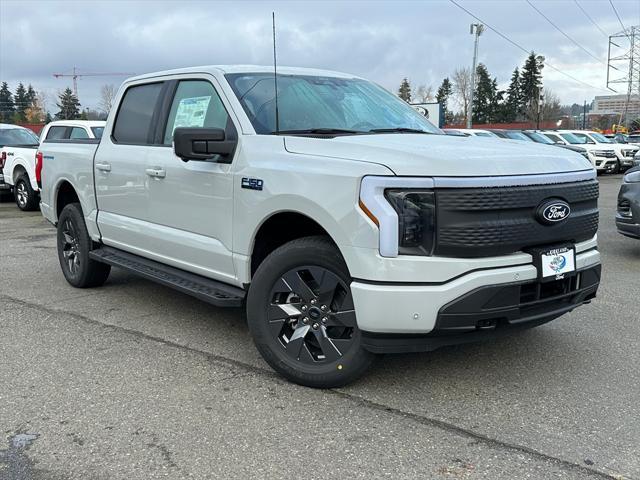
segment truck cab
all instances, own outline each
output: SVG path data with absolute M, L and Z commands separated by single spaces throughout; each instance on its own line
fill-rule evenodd
M 65 280 L 77 288 L 96 287 L 107 281 L 111 267 L 122 268 L 218 306 L 244 307 L 255 346 L 269 365 L 289 380 L 312 387 L 337 387 L 363 376 L 377 354 L 434 350 L 442 346 L 487 339 L 548 322 L 594 299 L 600 279 L 600 256 L 597 248 L 598 184 L 593 166 L 578 153 L 544 145 L 444 134 L 410 106 L 376 84 L 353 75 L 321 70 L 296 68 L 253 66 L 206 66 L 154 73 L 127 79 L 120 88 L 101 139 L 42 142 L 42 214 L 57 227 L 58 257 Z

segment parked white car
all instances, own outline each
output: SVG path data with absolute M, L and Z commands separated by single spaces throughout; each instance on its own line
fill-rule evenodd
M 64 120 L 51 122 L 44 127 L 39 138 L 30 130 L 14 125 L 5 126 L 5 133 L 19 128 L 26 132 L 20 133 L 24 138 L 21 143 L 3 146 L 0 155 L 5 158 L 4 173 L 4 180 L 7 185 L 14 190 L 15 201 L 18 207 L 24 211 L 37 210 L 39 202 L 39 186 L 36 180 L 36 158 L 38 154 L 38 147 L 41 140 L 63 140 L 82 141 L 100 138 L 105 125 L 103 121 Z
M 102 286 L 115 266 L 220 306 L 246 307 L 248 325 L 258 351 L 273 368 L 292 381 L 315 387 L 337 387 L 361 377 L 378 353 L 428 351 L 444 345 L 476 341 L 548 322 L 594 299 L 600 280 L 600 255 L 597 248 L 598 184 L 592 164 L 578 153 L 531 142 L 508 142 L 446 135 L 394 94 L 353 75 L 312 69 L 278 68 L 276 101 L 272 66 L 211 66 L 161 72 L 130 78 L 122 84 L 100 141 L 46 140 L 42 143 L 42 214 L 57 227 L 58 258 L 65 280 L 78 288 Z

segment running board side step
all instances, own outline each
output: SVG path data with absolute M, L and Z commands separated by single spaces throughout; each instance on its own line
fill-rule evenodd
M 110 247 L 103 246 L 89 252 L 90 258 L 96 261 L 127 270 L 134 274 L 172 288 L 205 301 L 216 306 L 227 307 L 237 307 L 241 306 L 246 293 L 243 289 L 217 281 L 151 260 L 143 257 Z

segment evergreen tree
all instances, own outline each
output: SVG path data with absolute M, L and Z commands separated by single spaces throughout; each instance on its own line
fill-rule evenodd
M 444 113 L 444 124 L 449 124 L 453 123 L 453 114 L 448 108 L 448 101 L 452 93 L 452 86 L 450 81 L 448 77 L 443 79 L 442 83 L 438 89 L 436 95 L 436 101 L 442 105 L 442 110 Z
M 10 91 L 6 82 L 2 82 L 2 84 L 0 87 L 0 123 L 7 123 L 12 120 L 15 109 L 15 105 L 13 101 L 13 97 Z
M 398 95 L 400 98 L 408 103 L 411 102 L 411 87 L 409 82 L 407 78 L 405 77 L 402 81 L 400 86 L 398 90 Z
M 481 63 L 477 66 L 476 74 L 477 80 L 474 95 L 472 111 L 472 121 L 475 123 L 493 123 L 497 118 L 497 109 L 500 97 L 497 90 L 497 81 L 495 78 L 492 80 L 485 65 Z
M 80 118 L 80 109 L 79 111 L 80 104 L 77 97 L 75 96 L 70 88 L 68 88 L 59 95 L 59 101 L 56 105 L 61 110 L 56 114 L 56 118 L 60 120 L 75 119 Z
M 45 116 L 45 123 L 49 123 L 53 121 L 53 119 L 50 113 L 48 111 Z
M 15 101 L 15 109 L 16 115 L 14 116 L 17 122 L 25 121 L 25 110 L 29 107 L 30 103 L 27 95 L 27 91 L 22 83 L 19 83 L 14 95 Z
M 27 95 L 28 106 L 33 107 L 36 100 L 37 94 L 35 90 L 33 88 L 31 84 L 29 84 L 27 88 L 26 97 Z
M 520 73 L 517 67 L 512 74 L 511 80 L 506 92 L 507 97 L 502 107 L 502 116 L 501 120 L 505 122 L 514 122 L 520 117 L 522 110 L 522 98 L 520 84 Z
M 539 93 L 542 86 L 542 74 L 543 62 L 544 58 L 536 55 L 533 51 L 527 58 L 521 72 L 520 80 L 521 104 L 524 109 L 530 109 L 535 106 L 537 107 Z

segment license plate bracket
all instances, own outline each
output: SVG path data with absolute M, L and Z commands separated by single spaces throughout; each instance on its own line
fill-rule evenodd
M 575 245 L 571 244 L 560 245 L 540 247 L 529 250 L 533 257 L 533 262 L 537 269 L 538 273 L 538 281 L 545 282 L 560 280 L 572 276 L 576 274 L 576 262 Z

